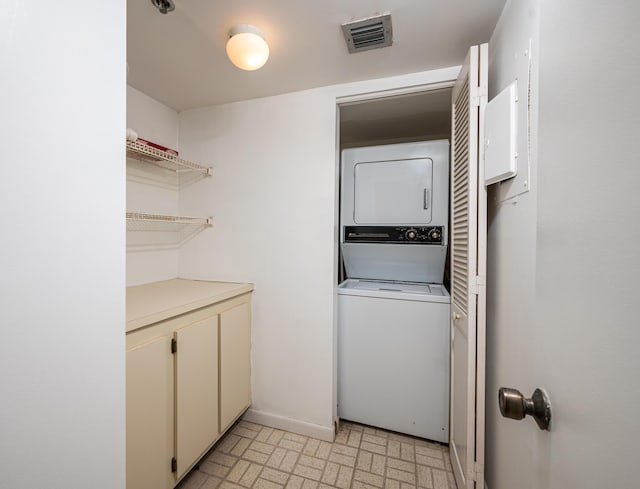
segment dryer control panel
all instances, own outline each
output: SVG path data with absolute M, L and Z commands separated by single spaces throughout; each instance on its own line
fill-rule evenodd
M 440 245 L 444 243 L 444 226 L 438 226 L 420 227 L 416 226 L 344 226 L 344 241 L 348 243 L 384 243 Z

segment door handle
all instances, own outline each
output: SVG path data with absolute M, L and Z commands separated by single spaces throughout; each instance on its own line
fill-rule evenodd
M 499 408 L 502 416 L 508 418 L 518 420 L 524 419 L 527 415 L 532 416 L 541 430 L 549 430 L 551 419 L 551 408 L 549 399 L 545 392 L 538 388 L 534 392 L 531 398 L 525 398 L 523 394 L 516 389 L 501 387 L 498 394 L 499 402 Z
M 427 210 L 429 209 L 430 200 L 429 197 L 429 190 L 428 188 L 424 188 L 424 195 L 423 193 L 424 201 L 424 209 Z

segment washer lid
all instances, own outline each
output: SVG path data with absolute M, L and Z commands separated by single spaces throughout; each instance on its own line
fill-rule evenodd
M 348 279 L 338 286 L 338 294 L 343 295 L 355 295 L 367 297 L 377 297 L 409 300 L 450 303 L 450 296 L 445 287 L 441 284 L 431 284 L 408 282 L 365 280 L 353 279 Z

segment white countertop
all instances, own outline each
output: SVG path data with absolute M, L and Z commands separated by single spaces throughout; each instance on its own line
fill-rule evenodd
M 126 333 L 136 329 L 206 306 L 249 292 L 253 290 L 253 284 L 247 283 L 217 282 L 181 279 L 166 280 L 137 286 L 127 287 L 126 294 Z

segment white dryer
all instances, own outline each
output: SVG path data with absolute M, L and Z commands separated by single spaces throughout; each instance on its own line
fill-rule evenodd
M 341 187 L 341 248 L 347 277 L 383 280 L 401 280 L 421 282 L 442 283 L 446 257 L 447 243 L 449 176 L 449 144 L 447 140 L 432 141 L 347 149 L 342 152 Z

